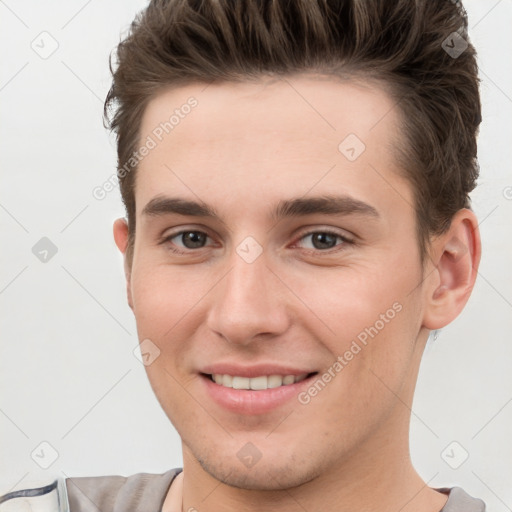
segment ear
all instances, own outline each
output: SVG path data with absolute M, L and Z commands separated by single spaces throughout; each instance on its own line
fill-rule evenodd
M 124 267 L 127 291 L 127 300 L 130 307 L 133 311 L 133 306 L 131 290 L 131 262 L 128 257 L 127 252 L 129 237 L 129 231 L 127 221 L 123 218 L 119 218 L 114 222 L 113 229 L 114 240 L 118 248 L 123 255 L 124 261 Z
M 439 329 L 446 326 L 458 316 L 466 304 L 474 287 L 481 255 L 481 242 L 477 218 L 471 210 L 465 208 L 458 211 L 452 220 L 449 230 L 434 241 L 431 248 L 431 257 L 434 265 L 428 270 L 429 274 L 425 288 L 425 305 L 423 321 L 423 326 L 430 330 Z

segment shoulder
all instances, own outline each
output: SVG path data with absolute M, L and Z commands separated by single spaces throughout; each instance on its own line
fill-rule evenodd
M 70 512 L 140 512 L 150 510 L 160 510 L 169 488 L 175 476 L 181 472 L 182 468 L 176 468 L 161 474 L 139 473 L 126 477 L 114 475 L 108 476 L 66 478 L 65 480 Z
M 486 508 L 485 504 L 480 498 L 475 498 L 470 495 L 460 487 L 454 487 L 450 488 L 438 488 L 434 490 L 448 494 L 449 498 L 440 512 L 485 512 Z

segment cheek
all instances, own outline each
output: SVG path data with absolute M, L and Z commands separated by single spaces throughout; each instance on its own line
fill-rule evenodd
M 133 269 L 131 285 L 133 308 L 140 336 L 158 339 L 162 339 L 171 335 L 172 331 L 181 319 L 192 311 L 202 293 L 202 288 L 206 286 L 176 270 L 172 270 L 163 266 L 139 266 Z
M 397 301 L 390 304 L 388 299 L 379 300 L 375 296 L 371 306 L 367 303 L 363 307 L 350 301 L 344 304 L 344 309 L 339 311 L 335 322 L 332 317 L 332 328 L 344 334 L 323 339 L 332 355 L 331 364 L 323 370 L 311 387 L 298 399 L 302 405 L 297 410 L 297 421 L 310 422 L 316 430 L 326 430 L 326 417 L 334 427 L 334 434 L 349 444 L 358 436 L 363 436 L 380 425 L 395 407 L 408 402 L 408 384 L 414 356 L 415 324 L 416 319 L 414 310 L 407 304 Z
M 325 273 L 325 277 L 318 275 L 315 280 L 315 286 L 307 289 L 305 282 L 300 289 L 308 304 L 315 315 L 311 315 L 310 329 L 314 329 L 331 354 L 333 364 L 340 355 L 347 363 L 342 372 L 351 374 L 351 379 L 375 380 L 377 376 L 386 375 L 393 387 L 398 386 L 408 369 L 419 327 L 418 295 L 411 292 L 417 283 L 417 277 L 414 269 L 391 273 L 384 266 L 377 268 L 344 268 L 336 275 Z
M 187 401 L 184 389 L 187 385 L 186 358 L 187 348 L 182 331 L 194 315 L 193 307 L 197 300 L 196 294 L 192 294 L 190 285 L 175 276 L 179 274 L 163 266 L 153 265 L 142 266 L 140 259 L 138 266 L 134 265 L 131 281 L 134 315 L 135 313 L 138 336 L 142 344 L 150 342 L 149 346 L 157 356 L 150 364 L 144 365 L 151 386 L 162 407 L 172 421 L 186 413 Z
M 164 265 L 145 265 L 140 264 L 133 269 L 131 286 L 134 312 L 139 340 L 149 340 L 156 345 L 158 356 L 152 364 L 145 367 L 149 380 L 159 399 L 164 399 L 168 395 L 177 397 L 181 396 L 182 388 L 187 386 L 191 373 L 191 355 L 194 333 L 205 319 L 204 302 L 200 300 L 208 293 L 211 286 L 205 276 L 191 275 L 190 269 L 181 269 Z
M 385 269 L 356 264 L 350 267 L 331 268 L 324 272 L 317 272 L 308 277 L 298 275 L 289 277 L 289 282 L 295 282 L 294 290 L 298 296 L 304 299 L 304 303 L 308 306 L 314 317 L 328 328 L 332 338 L 346 340 L 355 338 L 360 334 L 363 342 L 365 335 L 365 329 L 377 324 L 379 332 L 398 316 L 398 311 L 407 299 L 409 277 L 403 274 L 392 279 Z

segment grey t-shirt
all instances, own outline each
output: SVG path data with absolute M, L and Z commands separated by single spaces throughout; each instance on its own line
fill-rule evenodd
M 139 473 L 128 477 L 116 476 L 107 476 L 68 478 L 65 480 L 70 508 L 70 512 L 160 512 L 169 488 L 176 475 L 181 472 L 182 468 L 176 468 L 160 474 Z M 459 487 L 435 489 L 448 495 L 448 500 L 440 512 L 485 512 L 485 505 L 483 501 L 472 497 Z

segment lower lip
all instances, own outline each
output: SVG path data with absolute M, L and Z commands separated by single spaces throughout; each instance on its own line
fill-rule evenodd
M 204 375 L 200 375 L 202 381 L 204 382 L 207 392 L 214 402 L 228 410 L 240 414 L 254 415 L 267 413 L 281 406 L 290 400 L 297 397 L 301 390 L 309 386 L 316 373 L 299 382 L 265 390 L 241 390 L 225 387 L 216 383 L 208 376 Z

